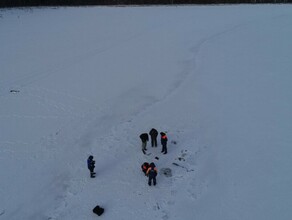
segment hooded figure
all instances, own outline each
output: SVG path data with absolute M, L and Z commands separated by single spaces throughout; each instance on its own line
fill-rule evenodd
M 157 141 L 158 131 L 154 128 L 152 128 L 149 133 L 151 138 L 151 144 L 153 148 L 154 146 L 157 147 Z
M 153 179 L 153 184 L 155 187 L 156 183 L 156 177 L 158 172 L 156 167 L 154 163 L 152 163 L 154 162 L 150 163 L 150 166 L 147 171 L 146 174 L 147 175 L 149 179 L 148 180 L 148 184 L 150 187 Z
M 167 154 L 167 143 L 168 139 L 165 133 L 164 132 L 160 132 L 161 137 L 162 151 L 161 152 L 165 154 Z
M 93 178 L 94 178 L 96 173 L 94 172 L 95 164 L 95 160 L 94 162 L 93 157 L 94 156 L 90 155 L 87 160 L 87 165 L 90 172 L 90 177 Z

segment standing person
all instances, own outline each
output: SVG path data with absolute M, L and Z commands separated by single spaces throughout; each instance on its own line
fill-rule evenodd
M 156 183 L 156 177 L 158 172 L 156 167 L 154 163 L 152 163 L 154 162 L 150 163 L 150 166 L 147 171 L 146 174 L 147 175 L 149 179 L 148 180 L 148 185 L 151 186 L 151 183 L 153 179 L 153 184 L 155 187 Z
M 157 141 L 158 131 L 154 128 L 152 128 L 149 133 L 151 137 L 151 144 L 153 148 L 154 146 L 157 147 Z
M 93 157 L 94 156 L 90 155 L 87 160 L 87 165 L 90 172 L 90 176 L 91 178 L 95 178 L 95 174 L 97 173 L 94 172 L 95 164 L 95 160 L 94 162 Z
M 140 138 L 142 142 L 142 151 L 145 155 L 147 153 L 145 152 L 147 149 L 146 150 L 147 142 L 149 139 L 148 134 L 146 133 L 142 133 L 140 136 Z
M 161 153 L 167 154 L 167 143 L 168 139 L 165 133 L 164 132 L 160 132 L 161 138 L 162 149 Z

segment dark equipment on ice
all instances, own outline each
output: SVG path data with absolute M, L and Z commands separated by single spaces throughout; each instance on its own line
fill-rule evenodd
M 101 207 L 97 205 L 92 211 L 94 212 L 92 213 L 98 214 L 96 215 L 100 216 L 104 213 L 104 209 Z

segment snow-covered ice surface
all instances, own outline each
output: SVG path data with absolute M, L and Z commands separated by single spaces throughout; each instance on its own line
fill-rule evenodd
M 19 220 L 86 220 L 98 218 L 91 210 L 97 205 L 104 207 L 105 212 L 100 218 L 112 220 L 147 220 L 151 219 L 176 220 L 248 220 L 292 220 L 292 177 L 291 173 L 292 157 L 292 72 L 292 5 L 242 5 L 222 6 L 141 7 L 107 7 L 4 9 L 0 11 L 0 186 L 0 219 Z M 142 155 L 139 134 L 148 131 L 153 127 L 167 132 L 169 140 L 167 156 L 160 153 L 161 147 L 155 148 L 148 147 L 149 156 Z M 140 167 L 144 161 L 155 162 L 159 171 L 157 186 L 149 187 Z M 95 155 L 97 177 L 90 180 L 86 160 L 90 154 Z M 164 168 L 170 168 L 172 176 L 163 175 Z

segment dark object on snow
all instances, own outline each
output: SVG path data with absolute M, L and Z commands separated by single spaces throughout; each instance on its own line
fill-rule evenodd
M 159 160 L 159 157 L 155 157 L 156 160 Z
M 103 208 L 97 205 L 92 211 L 94 212 L 92 213 L 98 214 L 96 215 L 101 216 L 103 214 L 104 210 Z
M 21 91 L 17 90 L 10 90 L 11 93 L 19 93 Z
M 90 155 L 87 160 L 87 165 L 90 172 L 90 176 L 91 178 L 95 178 L 95 174 L 97 173 L 94 172 L 95 164 L 95 160 L 94 162 L 93 157 L 94 156 Z
M 149 133 L 151 137 L 151 146 L 153 147 L 157 147 L 157 141 L 158 131 L 154 128 L 152 128 Z
M 185 168 L 185 167 L 174 162 L 172 164 L 179 167 Z
M 187 172 L 191 172 L 195 170 L 193 169 L 189 169 L 186 167 L 178 164 L 174 162 L 172 164 L 179 167 L 186 169 Z
M 146 151 L 142 149 L 143 154 L 147 156 L 151 155 L 151 153 L 146 153 Z M 146 150 L 147 150 L 147 149 L 146 148 Z

